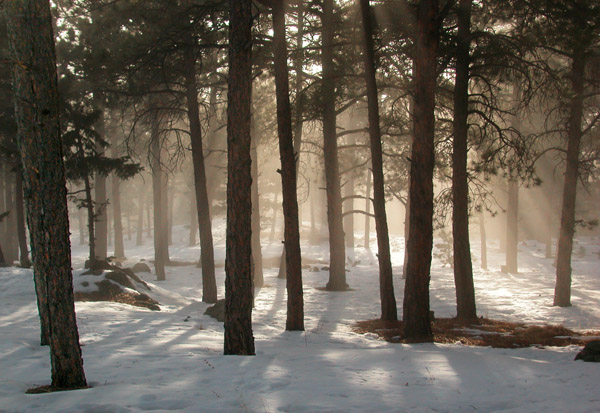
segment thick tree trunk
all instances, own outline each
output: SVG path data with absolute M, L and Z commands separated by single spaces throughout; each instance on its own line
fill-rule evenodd
M 584 79 L 586 58 L 582 51 L 574 51 L 571 71 L 572 97 L 568 125 L 568 137 L 566 167 L 563 194 L 560 233 L 558 243 L 556 281 L 554 299 L 554 305 L 564 307 L 571 306 L 571 260 L 575 223 L 576 190 L 579 173 L 579 160 L 580 144 L 582 133 L 581 127 L 583 112 L 583 105 Z
M 431 255 L 433 239 L 433 193 L 435 94 L 437 73 L 436 68 L 436 59 L 439 36 L 438 27 L 438 0 L 421 0 L 418 8 L 417 33 L 415 45 L 414 106 L 414 139 L 412 149 L 410 179 L 410 207 L 409 238 L 408 242 L 405 291 L 403 307 L 403 336 L 408 340 L 429 341 L 433 340 L 429 301 L 429 290 Z
M 52 388 L 57 389 L 70 389 L 86 387 L 74 307 L 71 265 L 67 197 L 58 111 L 58 92 L 52 23 L 49 2 L 41 0 L 12 1 L 5 5 L 7 16 L 9 43 L 13 61 L 20 63 L 13 65 L 13 87 L 15 94 L 15 109 L 18 128 L 19 146 L 24 173 L 24 186 L 37 292 L 46 297 L 38 301 L 47 317 L 48 326 L 46 331 L 49 339 L 52 370 Z
M 252 195 L 251 199 L 252 205 L 252 215 L 251 219 L 252 225 L 252 252 L 253 270 L 252 275 L 254 288 L 261 288 L 264 284 L 263 261 L 262 257 L 261 234 L 260 224 L 261 226 L 260 207 L 260 199 L 258 187 L 258 156 L 254 133 L 252 133 L 251 140 L 251 151 Z
M 470 49 L 471 37 L 470 31 L 471 5 L 472 0 L 460 0 L 458 14 L 458 45 L 456 55 L 456 72 L 454 92 L 453 144 L 452 165 L 452 183 L 453 217 L 452 221 L 453 237 L 453 256 L 457 306 L 457 319 L 473 321 L 477 319 L 469 234 L 469 210 L 468 187 L 467 159 L 468 153 L 468 118 Z
M 376 74 L 374 62 L 373 38 L 369 0 L 360 0 L 360 5 L 363 29 L 363 39 L 365 74 L 368 102 L 368 112 L 374 195 L 373 200 L 376 228 L 377 233 L 380 288 L 381 310 L 381 320 L 397 321 L 397 307 L 394 292 L 392 266 L 391 262 L 387 218 L 385 207 L 385 197 L 383 167 L 382 149 L 376 78 Z
M 229 24 L 229 62 L 227 122 L 228 162 L 226 257 L 226 291 L 224 328 L 225 332 L 224 343 L 224 353 L 234 355 L 255 355 L 254 340 L 252 330 L 252 313 L 253 293 L 251 263 L 252 259 L 251 236 L 251 157 L 250 153 L 251 135 L 250 131 L 251 127 L 252 56 L 252 0 L 229 0 L 230 15 Z
M 329 272 L 329 280 L 325 289 L 331 291 L 342 291 L 348 289 L 345 271 L 345 251 L 340 180 L 338 159 L 335 104 L 336 100 L 333 55 L 333 0 L 323 0 L 322 29 L 322 84 L 323 118 L 324 160 L 327 201 L 327 218 L 329 233 L 330 261 Z
M 29 258 L 27 243 L 25 218 L 23 196 L 23 181 L 22 170 L 20 167 L 16 174 L 16 187 L 15 196 L 17 223 L 17 229 L 20 254 L 19 256 L 20 266 L 24 268 L 28 268 L 31 266 L 31 262 Z
M 287 308 L 286 330 L 291 331 L 297 330 L 304 331 L 304 317 L 301 260 L 297 195 L 296 157 L 292 133 L 292 117 L 289 96 L 289 84 L 287 62 L 287 49 L 285 27 L 285 0 L 275 0 L 272 7 L 274 35 L 273 39 L 274 47 L 274 66 L 276 86 L 277 118 L 281 169 L 283 206 L 284 226 L 285 264 L 287 281 L 286 286 L 288 295 Z

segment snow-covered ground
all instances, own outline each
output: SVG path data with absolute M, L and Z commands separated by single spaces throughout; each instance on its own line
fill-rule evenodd
M 315 289 L 327 283 L 327 271 L 304 271 L 305 332 L 285 332 L 285 281 L 276 278 L 276 268 L 265 268 L 265 286 L 257 294 L 253 318 L 257 355 L 253 357 L 223 356 L 223 324 L 202 314 L 208 305 L 201 302 L 201 271 L 193 266 L 167 267 L 167 281 L 157 283 L 153 274 L 141 274 L 152 286 L 163 311 L 155 312 L 122 304 L 99 302 L 78 302 L 76 306 L 87 379 L 91 389 L 35 395 L 24 394 L 28 388 L 50 383 L 49 349 L 38 346 L 39 329 L 31 271 L 22 269 L 0 269 L 0 412 L 125 412 L 160 411 L 213 412 L 549 412 L 600 412 L 600 364 L 572 361 L 578 347 L 552 348 L 499 349 L 435 344 L 390 344 L 370 335 L 358 335 L 350 330 L 354 321 L 378 318 L 379 312 L 376 253 L 357 247 L 352 255 L 357 264 L 349 267 L 348 282 L 354 291 L 333 293 Z M 479 245 L 473 248 L 478 313 L 486 317 L 507 320 L 557 324 L 576 329 L 600 329 L 600 238 L 580 240 L 574 251 L 573 308 L 552 308 L 554 269 L 542 246 L 531 241 L 519 246 L 520 273 L 504 274 L 498 271 L 505 258 L 493 243 L 489 246 L 489 271 L 479 270 Z M 431 306 L 437 317 L 454 316 L 455 305 L 452 270 L 435 258 L 432 267 Z M 190 261 L 198 259 L 199 247 L 187 247 L 187 232 L 179 227 L 170 258 Z M 396 295 L 401 314 L 403 283 L 400 275 L 403 253 L 403 238 L 392 239 Z M 224 295 L 224 234 L 222 222 L 215 230 L 219 296 Z M 128 243 L 129 263 L 152 258 L 152 242 L 148 238 L 140 248 Z M 303 256 L 326 262 L 328 247 L 303 245 Z M 73 267 L 81 269 L 87 248 L 77 245 L 74 238 Z M 280 241 L 264 246 L 263 255 L 271 258 L 280 254 Z

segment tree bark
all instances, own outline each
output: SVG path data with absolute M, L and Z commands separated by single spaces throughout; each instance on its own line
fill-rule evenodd
M 276 87 L 277 117 L 279 144 L 281 167 L 280 171 L 282 182 L 283 212 L 284 220 L 284 236 L 286 271 L 286 286 L 288 295 L 287 309 L 286 331 L 304 331 L 303 293 L 302 286 L 301 253 L 300 244 L 297 193 L 296 157 L 292 133 L 292 117 L 289 96 L 289 83 L 287 61 L 287 49 L 285 27 L 285 0 L 275 0 L 272 5 L 273 20 L 274 66 Z
M 364 245 L 365 249 L 370 249 L 370 224 L 371 216 L 370 218 L 371 210 L 371 197 L 370 199 L 371 193 L 371 170 L 367 169 L 366 176 L 367 177 L 365 195 L 366 196 L 365 203 L 365 212 L 366 210 L 364 225 Z
M 453 217 L 452 221 L 453 237 L 453 248 L 454 278 L 456 291 L 457 309 L 456 319 L 472 321 L 477 319 L 469 234 L 469 210 L 467 160 L 468 154 L 468 122 L 470 47 L 471 40 L 470 25 L 472 0 L 460 0 L 458 14 L 458 31 L 456 59 L 456 71 L 454 93 L 453 143 L 452 166 L 452 183 Z
M 42 312 L 47 314 L 48 327 L 47 331 L 50 345 L 52 388 L 57 389 L 73 389 L 87 386 L 84 372 L 74 307 L 67 201 L 62 146 L 60 135 L 58 91 L 52 22 L 49 2 L 41 0 L 19 0 L 6 3 L 9 44 L 13 61 L 20 63 L 12 66 L 15 109 L 18 131 L 18 144 L 24 172 L 24 197 L 26 201 L 37 293 L 47 297 L 37 303 L 45 307 Z
M 509 177 L 508 184 L 507 214 L 506 217 L 506 265 L 504 269 L 506 273 L 517 273 L 518 269 L 517 259 L 518 251 L 518 219 L 519 191 L 517 179 L 513 177 Z
M 143 228 L 144 214 L 145 192 L 145 185 L 141 184 L 140 187 L 138 201 L 139 202 L 138 209 L 137 231 L 136 232 L 136 246 L 139 246 L 143 244 Z
M 376 78 L 376 72 L 374 63 L 373 36 L 369 0 L 360 0 L 360 6 L 363 29 L 363 40 L 365 75 L 367 89 L 369 130 L 373 179 L 373 189 L 374 195 L 373 200 L 378 246 L 378 251 L 381 309 L 381 320 L 397 321 L 397 307 L 394 292 L 392 267 L 390 253 L 389 238 L 385 200 L 382 149 Z
M 252 2 L 248 0 L 229 0 L 229 68 L 227 118 L 228 164 L 227 201 L 226 268 L 225 286 L 226 290 L 224 330 L 224 354 L 229 355 L 255 355 L 254 340 L 252 330 L 252 313 L 253 293 L 251 263 L 251 214 L 252 210 L 251 199 L 251 158 L 250 153 L 251 135 L 250 131 L 251 125 L 252 57 Z
M 422 0 L 418 7 L 417 32 L 415 44 L 414 79 L 414 139 L 412 149 L 410 180 L 410 213 L 408 249 L 408 259 L 406 269 L 406 278 L 403 308 L 403 335 L 405 339 L 413 341 L 431 341 L 433 337 L 432 333 L 429 300 L 429 288 L 431 257 L 433 238 L 433 193 L 435 94 L 437 73 L 436 68 L 436 59 L 439 36 L 438 17 L 438 0 Z
M 568 124 L 568 137 L 566 167 L 563 192 L 560 232 L 558 242 L 556 280 L 554 299 L 554 305 L 564 307 L 571 306 L 571 260 L 575 223 L 576 190 L 579 173 L 579 160 L 580 144 L 582 133 L 581 126 L 583 114 L 583 105 L 584 79 L 586 60 L 583 51 L 578 50 L 573 53 L 571 72 L 572 96 Z
M 345 250 L 339 168 L 338 159 L 335 102 L 336 104 L 334 65 L 333 60 L 333 0 L 323 0 L 322 27 L 322 85 L 323 119 L 324 158 L 327 204 L 327 218 L 329 233 L 330 260 L 329 273 L 329 280 L 325 288 L 330 291 L 342 291 L 348 289 L 345 271 Z

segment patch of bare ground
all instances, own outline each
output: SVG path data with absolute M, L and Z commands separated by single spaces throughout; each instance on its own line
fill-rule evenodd
M 466 322 L 451 318 L 436 318 L 432 324 L 435 343 L 459 343 L 464 345 L 500 348 L 519 348 L 533 346 L 555 346 L 584 345 L 594 337 L 600 336 L 600 331 L 588 331 L 580 332 L 568 329 L 559 325 L 531 325 L 523 323 L 503 321 L 481 318 L 474 322 Z M 356 322 L 353 327 L 353 331 L 360 334 L 372 333 L 377 335 L 385 341 L 396 343 L 406 342 L 402 336 L 402 321 L 386 321 L 377 319 Z

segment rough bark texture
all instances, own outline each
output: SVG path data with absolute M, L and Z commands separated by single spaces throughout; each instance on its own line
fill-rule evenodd
M 342 206 L 337 144 L 335 101 L 335 86 L 333 56 L 333 0 L 323 0 L 322 29 L 322 89 L 323 111 L 324 160 L 327 202 L 327 220 L 329 232 L 330 261 L 329 272 L 329 279 L 326 288 L 331 291 L 342 291 L 347 289 L 345 269 L 345 245 L 342 214 Z
M 563 194 L 560 231 L 558 242 L 556 281 L 554 300 L 554 305 L 563 307 L 570 306 L 571 288 L 571 258 L 575 225 L 576 190 L 579 171 L 579 157 L 580 143 L 582 134 L 581 125 L 583 113 L 583 102 L 585 63 L 585 55 L 580 51 L 575 51 L 573 58 L 571 72 L 572 94 L 568 124 L 568 137 L 566 167 Z
M 275 0 L 272 7 L 274 35 L 273 39 L 274 47 L 274 66 L 276 87 L 277 117 L 281 170 L 284 225 L 284 233 L 286 280 L 286 286 L 288 295 L 287 304 L 287 311 L 286 330 L 304 330 L 303 292 L 302 285 L 301 255 L 299 229 L 297 193 L 296 157 L 292 133 L 292 117 L 289 96 L 289 83 L 287 63 L 287 49 L 285 27 L 285 7 L 284 0 Z
M 200 260 L 202 269 L 203 291 L 202 302 L 217 303 L 217 289 L 215 276 L 214 251 L 211 222 L 207 189 L 206 173 L 202 143 L 202 131 L 200 121 L 197 84 L 196 79 L 196 64 L 191 35 L 189 45 L 185 50 L 185 61 L 187 109 L 190 129 L 194 176 L 194 184 L 196 199 L 196 207 L 198 218 L 201 251 Z
M 86 387 L 73 299 L 69 230 L 65 178 L 58 112 L 58 93 L 53 33 L 49 2 L 42 0 L 18 0 L 5 3 L 8 24 L 9 42 L 12 57 L 17 64 L 13 65 L 13 84 L 15 95 L 15 109 L 18 128 L 18 142 L 24 173 L 24 197 L 26 201 L 37 292 L 48 296 L 39 302 L 48 316 L 48 332 L 52 370 L 52 387 L 56 389 L 69 389 Z
M 406 278 L 403 308 L 403 334 L 406 340 L 430 341 L 433 339 L 432 333 L 429 300 L 429 291 L 430 271 L 433 234 L 432 220 L 433 216 L 433 179 L 434 157 L 434 117 L 436 78 L 436 56 L 439 37 L 437 20 L 438 0 L 421 0 L 418 8 L 417 33 L 415 45 L 414 108 L 413 114 L 414 122 L 414 139 L 412 148 L 410 180 L 410 206 L 409 237 L 407 249 L 408 258 L 406 268 Z
M 458 14 L 458 43 L 456 55 L 456 71 L 454 93 L 453 143 L 452 166 L 452 188 L 453 210 L 452 228 L 453 232 L 453 256 L 457 306 L 457 318 L 463 320 L 473 320 L 477 319 L 471 256 L 469 234 L 469 210 L 467 165 L 468 147 L 468 102 L 469 94 L 470 38 L 471 0 L 460 0 Z
M 255 355 L 254 340 L 252 330 L 252 314 L 253 292 L 251 266 L 251 163 L 250 148 L 252 69 L 251 57 L 252 53 L 252 2 L 248 0 L 229 0 L 230 15 L 229 26 L 229 65 L 227 122 L 228 162 L 227 207 L 226 259 L 224 343 L 224 353 L 234 355 Z
M 397 309 L 393 285 L 393 279 L 385 201 L 382 149 L 377 88 L 375 72 L 371 17 L 369 0 L 360 0 L 360 5 L 363 28 L 363 40 L 365 75 L 367 91 L 369 128 L 373 179 L 373 202 L 377 236 L 381 308 L 381 320 L 397 321 Z

